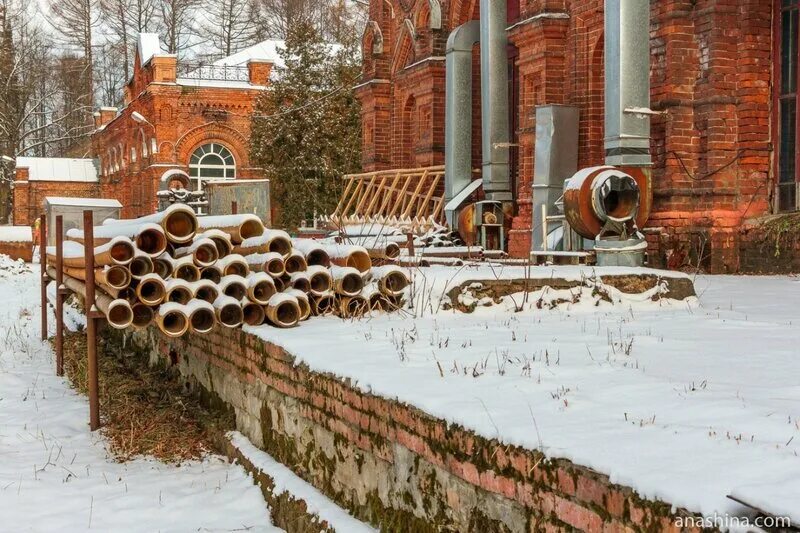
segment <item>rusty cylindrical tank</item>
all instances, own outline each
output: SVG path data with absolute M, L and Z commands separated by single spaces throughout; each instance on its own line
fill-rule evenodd
M 564 202 L 564 214 L 571 228 L 586 239 L 595 239 L 608 221 L 624 223 L 633 220 L 638 227 L 643 227 L 649 218 L 652 204 L 651 172 L 649 168 L 601 166 L 582 169 L 565 183 Z

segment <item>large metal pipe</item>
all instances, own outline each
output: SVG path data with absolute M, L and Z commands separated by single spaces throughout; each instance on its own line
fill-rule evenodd
M 198 281 L 201 277 L 200 269 L 194 264 L 194 259 L 190 256 L 186 256 L 174 261 L 173 265 L 174 269 L 173 273 L 173 277 L 185 280 L 191 282 Z
M 213 229 L 217 229 L 229 235 L 233 244 L 240 244 L 246 239 L 259 236 L 263 234 L 265 230 L 262 222 L 260 218 L 254 215 L 243 214 L 240 215 L 205 216 L 198 219 L 199 228 L 203 231 Z
M 288 328 L 296 326 L 300 322 L 301 312 L 299 302 L 294 296 L 284 293 L 278 293 L 271 298 L 268 304 L 265 308 L 267 318 L 272 325 L 282 328 Z
M 164 280 L 154 274 L 148 274 L 140 280 L 136 288 L 136 294 L 139 300 L 149 306 L 155 306 L 160 304 L 166 299 L 166 288 Z
M 285 267 L 285 272 L 290 275 L 296 273 L 306 271 L 308 267 L 306 260 L 303 254 L 298 251 L 292 251 L 285 259 L 284 263 Z
M 367 251 L 364 247 L 352 245 L 336 245 L 327 245 L 326 250 L 330 256 L 332 264 L 342 267 L 351 267 L 356 269 L 362 274 L 368 273 L 372 265 L 370 257 Z
M 101 292 L 96 292 L 95 297 L 95 303 L 98 309 L 105 315 L 110 326 L 120 330 L 128 328 L 133 322 L 134 316 L 130 305 L 127 301 L 120 299 L 113 299 L 107 295 Z M 87 288 L 84 282 L 68 276 L 63 277 L 64 284 L 67 288 L 85 298 L 87 293 Z M 56 273 L 55 269 L 51 267 L 47 267 L 47 272 L 50 277 L 56 279 Z
M 110 243 L 117 237 L 127 237 L 135 243 L 137 249 L 152 257 L 156 257 L 164 253 L 168 244 L 167 237 L 163 228 L 155 223 L 138 223 L 126 220 L 116 224 L 93 227 L 95 234 L 95 244 L 100 245 Z M 82 244 L 84 240 L 84 231 L 74 228 L 67 231 L 67 237 L 71 240 Z
M 214 241 L 209 238 L 196 238 L 190 245 L 185 247 L 176 249 L 174 255 L 175 258 L 180 258 L 186 256 L 191 256 L 195 264 L 200 268 L 204 268 L 213 265 L 219 258 L 217 246 Z
M 324 247 L 317 242 L 311 239 L 293 239 L 292 242 L 293 247 L 304 255 L 309 266 L 318 266 L 329 267 L 331 263 L 330 258 Z
M 216 312 L 214 306 L 208 301 L 193 299 L 185 306 L 189 313 L 189 317 L 190 331 L 194 333 L 203 334 L 211 332 L 216 324 Z
M 243 323 L 252 326 L 261 326 L 266 320 L 266 313 L 264 306 L 252 301 L 247 298 L 243 298 L 240 303 L 242 307 L 243 319 Z
M 297 289 L 291 288 L 286 289 L 285 293 L 296 298 L 300 309 L 300 321 L 304 321 L 308 319 L 311 315 L 312 311 L 308 296 L 307 294 Z
M 622 166 L 651 166 L 650 149 L 650 2 L 639 0 L 605 0 L 605 161 L 607 165 Z
M 470 184 L 473 179 L 472 172 L 472 132 L 473 116 L 472 112 L 473 98 L 472 70 L 473 66 L 473 47 L 480 42 L 480 22 L 475 20 L 458 27 L 449 35 L 446 51 L 446 99 L 445 122 L 445 199 L 447 203 Z
M 305 274 L 309 277 L 310 287 L 310 294 L 317 296 L 321 296 L 329 292 L 333 286 L 333 280 L 330 272 L 327 268 L 317 265 L 309 266 L 309 267 Z
M 482 142 L 483 174 L 483 189 L 488 200 L 503 201 L 512 201 L 510 178 L 510 138 L 508 72 L 507 0 L 480 0 L 481 58 Z M 634 2 L 642 0 L 630 0 Z
M 248 284 L 246 279 L 244 277 L 237 275 L 229 275 L 223 277 L 219 284 L 220 291 L 224 294 L 233 298 L 239 301 L 246 297 L 248 292 L 247 288 Z
M 335 312 L 336 300 L 335 295 L 331 292 L 319 295 L 311 295 L 310 302 L 313 316 L 327 316 L 331 315 Z
M 223 258 L 232 253 L 233 249 L 233 245 L 229 234 L 217 229 L 206 230 L 204 233 L 198 235 L 199 238 L 207 238 L 212 240 L 215 244 L 217 248 L 219 258 Z
M 278 253 L 286 259 L 292 251 L 292 243 L 290 235 L 286 232 L 281 230 L 264 230 L 263 234 L 258 236 L 248 238 L 239 245 L 234 248 L 234 252 L 243 255 L 247 255 L 255 253 L 266 253 L 271 252 Z
M 140 302 L 132 304 L 133 319 L 132 326 L 136 329 L 141 330 L 151 325 L 155 318 L 155 312 L 152 308 Z
M 260 254 L 250 254 L 245 259 L 251 271 L 258 272 L 265 272 L 274 278 L 279 278 L 285 274 L 285 266 L 283 257 L 279 253 L 273 252 Z
M 268 274 L 261 271 L 256 273 L 252 273 L 246 278 L 247 284 L 247 295 L 249 299 L 258 304 L 266 306 L 269 300 L 277 291 L 273 278 Z
M 228 328 L 235 328 L 240 326 L 243 322 L 243 311 L 239 301 L 227 295 L 220 295 L 218 299 L 213 303 L 219 323 Z
M 393 297 L 401 295 L 405 289 L 411 283 L 408 274 L 402 268 L 395 266 L 384 266 L 372 269 L 371 274 L 373 278 L 377 281 L 379 291 L 384 295 Z
M 132 261 L 128 266 L 130 272 L 133 278 L 138 280 L 145 276 L 154 272 L 154 265 L 153 261 L 149 255 L 138 250 Z
M 112 239 L 107 243 L 95 248 L 94 253 L 94 262 L 96 267 L 111 265 L 128 265 L 132 261 L 135 254 L 135 248 L 133 243 L 130 238 L 123 236 L 119 236 Z M 84 257 L 85 251 L 83 245 L 73 241 L 64 241 L 63 246 L 63 264 L 67 267 L 80 268 L 84 268 Z M 52 264 L 56 262 L 56 252 L 55 247 L 46 247 L 47 261 Z
M 173 302 L 182 304 L 186 304 L 193 299 L 194 295 L 192 284 L 182 279 L 177 278 L 167 281 L 166 286 L 166 295 L 165 300 L 169 302 Z
M 196 299 L 202 300 L 212 304 L 219 296 L 220 292 L 216 282 L 205 279 L 201 279 L 190 284 L 193 292 L 193 297 Z
M 221 271 L 223 276 L 234 275 L 245 277 L 249 274 L 250 269 L 247 260 L 241 255 L 237 253 L 233 253 L 219 260 L 216 265 Z
M 333 266 L 330 270 L 334 285 L 334 289 L 336 293 L 345 296 L 354 296 L 360 293 L 363 288 L 364 284 L 361 274 L 357 269 L 350 267 L 343 267 Z

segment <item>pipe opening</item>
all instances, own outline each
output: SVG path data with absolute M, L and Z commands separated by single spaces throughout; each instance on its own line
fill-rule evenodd
M 267 272 L 273 277 L 277 278 L 281 276 L 285 273 L 285 269 L 283 261 L 279 259 L 272 259 L 267 262 L 266 265 Z
M 127 242 L 118 242 L 113 245 L 110 250 L 110 254 L 114 261 L 121 264 L 129 263 L 135 255 L 135 251 L 132 245 Z
M 300 320 L 304 320 L 308 319 L 311 314 L 311 307 L 309 302 L 306 298 L 298 297 L 297 299 L 300 310 Z
M 239 231 L 242 241 L 249 238 L 261 236 L 264 232 L 264 228 L 262 223 L 258 220 L 246 220 L 240 227 Z
M 351 267 L 356 269 L 363 274 L 367 272 L 371 269 L 372 264 L 369 255 L 365 252 L 359 250 L 352 253 L 347 257 L 347 261 L 346 266 Z
M 306 257 L 306 261 L 309 266 L 322 266 L 328 269 L 331 265 L 330 256 L 323 250 L 312 250 Z
M 239 301 L 246 297 L 247 293 L 246 286 L 240 283 L 234 282 L 229 284 L 223 289 L 223 294 L 231 297 Z
M 282 302 L 276 308 L 274 317 L 278 324 L 287 327 L 295 326 L 300 320 L 300 310 L 299 306 L 293 302 Z
M 286 284 L 283 279 L 279 277 L 275 277 L 273 280 L 277 292 L 282 292 L 287 288 Z
M 187 212 L 181 211 L 177 211 L 168 215 L 164 225 L 168 233 L 171 240 L 182 242 L 189 240 L 195 235 L 197 228 L 197 221 L 195 217 Z
M 384 278 L 383 282 L 387 290 L 395 294 L 400 292 L 405 289 L 408 285 L 408 279 L 402 273 L 398 272 L 391 272 Z
M 281 237 L 277 237 L 272 240 L 269 245 L 269 251 L 277 253 L 284 257 L 288 256 L 292 251 L 291 242 Z
M 130 307 L 127 303 L 118 302 L 114 301 L 110 306 L 108 310 L 107 321 L 114 327 L 124 329 L 131 325 L 133 318 L 133 313 Z
M 222 274 L 218 268 L 214 267 L 205 267 L 201 272 L 201 279 L 209 280 L 216 284 L 220 283 L 222 276 Z
M 242 277 L 247 277 L 249 270 L 248 266 L 245 263 L 235 262 L 227 266 L 225 270 L 225 275 L 236 275 Z
M 258 326 L 263 324 L 266 318 L 265 312 L 262 306 L 255 303 L 249 303 L 243 306 L 243 322 L 248 325 L 253 326 Z
M 356 317 L 361 315 L 367 310 L 368 304 L 363 298 L 359 297 L 354 297 L 347 299 L 344 303 L 344 310 L 346 317 Z
M 309 293 L 311 290 L 311 286 L 309 278 L 299 277 L 292 282 L 292 288 L 300 291 L 304 293 Z
M 132 323 L 135 328 L 144 328 L 149 326 L 153 322 L 155 315 L 153 309 L 141 303 L 133 304 L 132 311 Z
M 392 259 L 396 259 L 400 256 L 401 252 L 400 246 L 395 243 L 389 243 L 386 247 L 386 254 L 387 258 Z
M 148 257 L 140 256 L 134 258 L 129 267 L 130 272 L 133 277 L 140 278 L 154 271 L 154 264 Z
M 335 305 L 335 300 L 333 296 L 326 295 L 312 299 L 313 307 L 313 311 L 316 316 L 328 316 L 334 313 Z
M 210 266 L 218 260 L 218 254 L 217 250 L 215 246 L 207 245 L 198 247 L 194 255 L 196 261 L 202 266 Z
M 346 294 L 353 295 L 358 293 L 362 290 L 363 286 L 363 281 L 361 277 L 355 274 L 351 273 L 344 276 L 341 280 L 341 288 Z
M 198 281 L 200 278 L 200 271 L 195 265 L 182 265 L 176 269 L 174 273 L 174 277 L 190 282 Z
M 166 251 L 168 243 L 166 237 L 162 232 L 151 229 L 145 230 L 138 234 L 136 238 L 136 246 L 143 252 L 149 255 L 156 256 Z
M 375 293 L 370 296 L 369 303 L 370 309 L 374 311 L 381 312 L 386 312 L 390 310 L 391 306 L 389 300 L 383 295 L 379 293 Z
M 212 237 L 211 240 L 215 243 L 216 249 L 217 247 L 218 258 L 224 258 L 232 253 L 232 247 L 231 243 L 227 240 L 222 238 L 216 237 Z
M 157 259 L 153 261 L 154 268 L 154 272 L 163 279 L 169 278 L 172 274 L 172 265 L 168 261 L 161 259 Z
M 256 284 L 252 290 L 253 294 L 255 300 L 266 303 L 273 295 L 277 293 L 276 289 L 274 285 L 267 282 L 263 282 Z
M 128 270 L 123 267 L 115 266 L 117 267 L 111 267 L 105 271 L 105 279 L 107 284 L 111 287 L 117 289 L 123 289 L 129 286 L 131 280 L 131 276 Z
M 209 309 L 198 309 L 191 315 L 190 320 L 192 331 L 203 334 L 210 332 L 213 328 L 216 322 L 214 312 Z
M 596 202 L 598 206 L 598 215 L 601 220 L 610 220 L 620 222 L 631 220 L 636 217 L 640 201 L 640 194 L 638 185 L 632 177 L 627 175 L 612 175 L 605 178 L 596 188 Z
M 213 302 L 219 297 L 219 292 L 216 287 L 206 286 L 197 289 L 195 296 L 196 298 L 213 304 Z
M 186 330 L 188 326 L 186 317 L 182 313 L 175 311 L 171 311 L 164 315 L 161 320 L 163 328 L 168 334 L 178 336 L 182 335 Z
M 156 305 L 162 302 L 165 296 L 165 290 L 162 284 L 149 280 L 140 284 L 138 288 L 138 293 L 139 297 L 144 303 Z
M 225 326 L 231 328 L 237 327 L 243 323 L 243 311 L 241 307 L 233 304 L 229 304 L 224 306 L 219 312 L 219 321 Z
M 305 271 L 307 269 L 307 265 L 305 260 L 302 256 L 298 255 L 290 255 L 285 261 L 285 272 L 289 274 Z
M 177 303 L 182 304 L 187 304 L 192 298 L 192 294 L 187 288 L 183 287 L 177 287 L 170 292 L 168 296 L 168 301 Z
M 332 288 L 331 285 L 332 280 L 328 275 L 318 272 L 310 277 L 310 291 L 317 294 L 321 294 L 328 291 Z

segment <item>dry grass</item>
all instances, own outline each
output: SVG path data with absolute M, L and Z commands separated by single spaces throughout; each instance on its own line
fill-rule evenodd
M 166 371 L 148 367 L 136 357 L 119 358 L 103 353 L 101 341 L 98 353 L 102 431 L 108 442 L 109 450 L 120 462 L 139 456 L 151 456 L 165 462 L 176 463 L 201 457 L 214 449 L 214 443 L 221 429 L 231 428 L 232 423 L 229 417 L 204 409 L 196 398 L 189 395 Z M 64 350 L 65 370 L 75 388 L 83 394 L 88 394 L 86 338 L 84 333 L 65 334 Z

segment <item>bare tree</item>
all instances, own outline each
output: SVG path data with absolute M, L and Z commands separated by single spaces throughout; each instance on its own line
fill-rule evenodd
M 104 105 L 109 105 L 120 106 L 122 102 L 122 89 L 130 76 L 127 66 L 127 54 L 122 54 L 122 48 L 114 43 L 107 43 L 96 51 L 97 81 L 97 89 L 99 101 Z
M 258 21 L 257 12 L 257 6 L 253 0 L 213 0 L 206 5 L 206 17 L 207 21 L 205 34 L 209 36 L 210 42 L 218 52 L 224 56 L 228 56 L 252 44 L 256 38 Z
M 261 33 L 260 38 L 285 39 L 291 28 L 303 22 L 310 23 L 316 27 L 320 26 L 328 4 L 330 0 L 259 0 L 260 14 L 259 21 Z
M 93 66 L 93 33 L 98 21 L 98 0 L 49 0 L 49 8 L 55 19 L 51 21 L 55 29 L 64 36 L 69 46 L 74 47 L 75 51 L 81 53 L 86 67 L 91 73 Z M 86 91 L 89 95 L 93 95 L 93 81 L 91 76 L 81 76 L 87 82 Z
M 100 9 L 103 16 L 103 24 L 111 32 L 110 39 L 115 47 L 117 55 L 121 56 L 125 80 L 129 78 L 132 67 L 133 58 L 131 45 L 135 40 L 138 33 L 146 32 L 155 27 L 155 18 L 156 2 L 152 0 L 99 0 Z M 110 53 L 104 46 L 103 50 L 106 55 Z M 108 78 L 104 73 L 100 73 L 101 77 Z
M 189 39 L 194 32 L 194 21 L 196 9 L 199 5 L 199 0 L 162 0 L 160 3 L 160 17 L 168 53 L 180 54 L 184 51 L 189 43 Z

